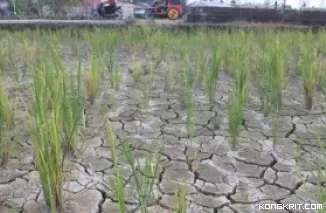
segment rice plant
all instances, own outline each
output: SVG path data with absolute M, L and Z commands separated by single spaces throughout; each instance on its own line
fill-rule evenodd
M 0 163 L 0 166 L 4 166 L 7 162 L 9 157 L 9 146 L 8 142 L 4 141 L 4 134 L 6 130 L 9 130 L 13 128 L 14 124 L 14 114 L 13 109 L 9 100 L 7 92 L 4 87 L 3 85 L 4 85 L 3 81 L 0 77 L 1 84 L 0 85 L 0 158 L 2 159 Z
M 215 101 L 216 89 L 219 71 L 221 64 L 222 61 L 220 60 L 222 59 L 220 53 L 217 52 L 217 50 L 213 49 L 213 54 L 211 58 L 211 63 L 207 74 L 205 74 L 205 86 L 206 90 L 208 93 L 209 100 L 211 103 Z M 204 62 L 199 62 L 202 63 L 206 63 Z
M 177 64 L 178 63 L 174 62 L 173 63 L 169 65 L 165 74 L 165 82 L 164 80 L 165 85 L 164 89 L 167 91 L 171 90 L 172 89 L 174 84 L 175 84 L 176 78 Z
M 174 200 L 176 200 L 176 204 L 175 205 L 176 209 L 175 212 L 178 213 L 185 213 L 187 212 L 187 208 L 186 193 L 186 188 L 183 184 L 182 186 L 178 187 L 176 192 L 175 195 L 176 199 Z
M 231 139 L 231 144 L 232 148 L 235 148 L 237 142 L 237 138 L 238 138 L 240 134 L 243 117 L 243 107 L 241 99 L 239 98 L 237 94 L 239 94 L 238 92 L 234 91 L 231 90 L 229 94 L 228 101 L 228 118 L 229 128 L 229 132 Z
M 117 138 L 115 134 L 111 124 L 109 120 L 105 117 L 106 128 L 107 134 L 107 138 L 109 142 L 110 149 L 114 167 L 116 176 L 116 181 L 113 185 L 113 192 L 119 203 L 119 213 L 124 213 L 126 212 L 125 199 L 125 189 L 124 191 L 125 184 L 123 171 L 120 168 L 118 162 L 118 157 L 116 148 L 117 144 L 116 142 Z
M 48 93 L 42 88 L 45 88 L 45 79 L 38 75 L 34 75 L 34 86 L 35 92 L 34 99 L 31 111 L 31 115 L 34 119 L 33 120 L 32 130 L 31 134 L 36 158 L 36 167 L 39 173 L 41 181 L 44 197 L 46 202 L 53 213 L 58 210 L 62 210 L 63 206 L 62 188 L 63 186 L 63 163 L 64 155 L 62 146 L 63 142 L 61 136 L 59 106 L 54 106 L 50 113 L 48 111 L 47 102 L 50 98 Z
M 110 73 L 110 77 L 111 87 L 115 89 L 115 90 L 119 90 L 120 84 L 121 84 L 122 76 L 120 69 L 117 65 L 112 65 L 114 66 L 112 72 Z
M 311 110 L 313 105 L 313 98 L 315 89 L 318 83 L 320 78 L 323 74 L 322 71 L 323 67 L 322 60 L 321 58 L 319 49 L 313 45 L 312 47 L 307 44 L 303 44 L 300 46 L 300 50 L 301 56 L 298 62 L 298 65 L 301 76 L 302 76 L 304 92 L 306 108 L 307 110 Z
M 282 92 L 285 86 L 285 60 L 286 54 L 284 47 L 281 42 L 278 35 L 277 34 L 275 40 L 273 44 L 274 45 L 271 49 L 269 53 L 270 67 L 270 71 L 269 69 L 270 75 L 269 80 L 271 93 L 270 94 L 270 102 L 273 108 L 276 109 L 281 109 L 282 105 Z
M 113 72 L 116 67 L 115 60 L 115 51 L 117 44 L 118 40 L 118 36 L 115 32 L 111 32 L 108 36 L 108 42 L 106 52 L 108 55 L 108 57 L 104 59 L 107 63 L 107 66 L 109 73 Z
M 197 66 L 197 70 L 196 85 L 197 87 L 201 85 L 203 81 L 205 74 L 205 72 L 207 68 L 207 59 L 204 51 L 202 50 L 203 51 L 199 51 L 198 55 Z
M 131 73 L 135 82 L 138 83 L 141 81 L 141 77 L 143 73 L 143 66 L 141 62 L 137 61 L 136 60 L 134 55 L 132 58 L 132 64 L 130 70 L 131 68 Z
M 34 96 L 30 111 L 30 115 L 32 119 L 31 134 L 36 160 L 36 167 L 39 173 L 42 185 L 43 193 L 47 204 L 52 212 L 61 211 L 63 207 L 62 193 L 63 181 L 63 164 L 65 157 L 67 151 L 76 147 L 77 128 L 83 109 L 83 98 L 81 94 L 81 70 L 79 65 L 78 72 L 78 77 L 70 77 L 71 82 L 67 82 L 68 77 L 61 63 L 59 56 L 53 51 L 51 57 L 53 61 L 45 56 L 34 69 L 33 76 L 33 82 Z M 51 81 L 56 78 L 55 82 Z
M 258 96 L 260 101 L 261 107 L 263 111 L 265 117 L 267 117 L 272 109 L 271 108 L 271 102 L 270 104 L 271 96 L 271 90 L 269 82 L 269 76 L 270 78 L 269 71 L 270 73 L 269 64 L 269 58 L 267 53 L 266 52 L 266 47 L 263 47 L 260 54 L 257 55 L 257 61 L 256 66 L 257 67 L 253 68 L 252 75 L 253 85 L 257 88 L 258 92 Z
M 99 87 L 101 76 L 103 72 L 103 68 L 101 66 L 100 60 L 95 56 L 91 56 L 90 61 L 90 66 L 88 72 L 86 73 L 85 80 L 87 97 L 90 102 L 92 105 L 96 103 L 95 102 L 99 92 Z

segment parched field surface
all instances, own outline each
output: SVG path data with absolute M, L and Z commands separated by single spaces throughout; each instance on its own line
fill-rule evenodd
M 31 104 L 36 98 L 34 89 L 36 68 L 35 60 L 53 48 L 62 49 L 62 60 L 66 71 L 74 74 L 80 60 L 83 79 L 95 68 L 90 65 L 90 52 L 97 53 L 92 60 L 105 58 L 97 61 L 98 69 L 105 68 L 98 80 L 99 90 L 92 105 L 87 98 L 89 84 L 85 83 L 84 116 L 80 122 L 75 150 L 64 157 L 63 205 L 66 213 L 119 213 L 119 202 L 114 187 L 119 181 L 117 167 L 123 171 L 124 198 L 126 210 L 133 212 L 147 212 L 139 207 L 142 203 L 139 195 L 147 196 L 147 211 L 154 213 L 184 212 L 195 213 L 318 212 L 317 210 L 270 210 L 258 209 L 259 204 L 289 204 L 322 203 L 319 197 L 323 192 L 324 175 L 324 139 L 326 135 L 325 99 L 323 89 L 324 63 L 318 71 L 312 57 L 306 67 L 313 70 L 317 76 L 314 84 L 312 109 L 306 110 L 303 82 L 305 78 L 304 71 L 296 64 L 304 57 L 299 46 L 304 44 L 293 40 L 320 42 L 307 51 L 316 58 L 322 57 L 322 49 L 319 55 L 314 55 L 314 47 L 323 46 L 323 40 L 316 41 L 314 35 L 303 35 L 294 32 L 280 33 L 277 37 L 275 32 L 262 32 L 258 35 L 242 33 L 232 34 L 201 31 L 191 34 L 135 29 L 88 32 L 65 31 L 53 33 L 37 31 L 1 33 L 1 86 L 9 96 L 9 101 L 14 109 L 14 127 L 10 129 L 3 127 L 2 151 L 0 173 L 0 213 L 14 212 L 35 213 L 48 211 L 35 158 L 36 140 L 30 130 L 35 115 L 30 112 Z M 280 78 L 282 94 L 282 105 L 277 108 L 277 131 L 274 123 L 275 117 L 271 103 L 271 112 L 265 116 L 256 86 L 258 82 L 266 86 L 265 95 L 272 94 L 269 89 L 275 84 L 268 80 L 268 71 L 281 69 L 284 63 L 284 78 Z M 243 91 L 248 96 L 241 107 L 235 109 L 234 114 L 243 109 L 243 116 L 239 123 L 230 120 L 232 107 L 240 102 L 230 102 L 230 91 Z M 265 51 L 270 53 L 264 72 L 267 76 L 259 75 L 252 70 L 258 69 L 255 64 L 263 64 L 259 58 Z M 105 41 L 115 40 L 114 53 L 114 71 L 109 70 L 110 49 Z M 180 210 L 180 193 L 175 193 L 183 185 L 186 210 Z M 231 134 L 229 122 L 239 125 L 239 135 L 235 137 L 236 131 Z M 61 80 L 57 77 L 43 85 L 43 90 Z M 216 85 L 209 101 L 208 92 L 211 84 Z M 273 48 L 285 54 L 280 56 L 271 54 Z M 130 148 L 134 162 L 130 160 L 126 147 Z M 262 43 L 270 43 L 267 49 L 261 48 Z M 211 59 L 212 55 L 220 60 L 214 64 Z M 247 86 L 243 87 L 238 83 L 242 78 Z M 247 75 L 239 75 L 240 71 L 245 69 Z M 43 67 L 43 73 L 52 71 Z M 104 46 L 103 51 L 96 44 Z M 148 189 L 152 179 L 153 187 Z M 214 55 L 214 50 L 222 54 Z M 319 38 L 325 36 L 320 32 Z M 10 51 L 14 53 L 9 59 Z

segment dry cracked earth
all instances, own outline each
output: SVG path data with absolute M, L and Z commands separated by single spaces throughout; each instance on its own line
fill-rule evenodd
M 123 76 L 120 88 L 117 92 L 110 88 L 108 76 L 101 81 L 101 92 L 96 105 L 90 106 L 85 110 L 86 118 L 85 136 L 80 138 L 75 156 L 66 159 L 65 168 L 64 201 L 68 213 L 118 213 L 118 203 L 112 192 L 112 183 L 115 179 L 113 164 L 103 119 L 103 107 L 109 109 L 108 117 L 119 139 L 126 139 L 132 146 L 134 157 L 141 162 L 151 153 L 157 152 L 164 143 L 158 175 L 155 179 L 154 195 L 147 210 L 152 213 L 172 213 L 175 202 L 174 194 L 177 185 L 186 184 L 188 213 L 233 213 L 290 212 L 315 212 L 311 210 L 258 210 L 258 204 L 291 204 L 318 203 L 316 195 L 318 184 L 324 181 L 318 174 L 324 156 L 316 139 L 316 132 L 320 133 L 321 138 L 326 138 L 326 116 L 323 104 L 324 98 L 316 93 L 314 110 L 305 111 L 303 94 L 297 83 L 291 85 L 284 93 L 284 108 L 281 113 L 280 129 L 277 134 L 276 143 L 273 147 L 272 119 L 263 117 L 255 90 L 251 89 L 249 103 L 246 108 L 241 134 L 235 149 L 230 148 L 228 133 L 227 108 L 227 92 L 233 85 L 233 79 L 224 73 L 220 74 L 216 96 L 216 103 L 210 104 L 203 89 L 198 87 L 194 92 L 195 114 L 194 139 L 187 139 L 186 124 L 186 108 L 182 105 L 177 83 L 172 91 L 164 91 L 164 77 L 168 63 L 162 63 L 161 67 L 155 72 L 149 95 L 150 99 L 148 111 L 141 108 L 143 100 L 141 86 L 135 82 L 129 71 L 130 62 L 127 54 L 122 51 L 117 55 Z M 27 111 L 16 109 L 16 128 L 10 139 L 16 145 L 6 168 L 0 168 L 0 213 L 14 212 L 35 213 L 47 212 L 38 175 L 33 159 L 32 142 L 26 137 L 23 122 Z M 131 170 L 122 152 L 121 146 L 117 143 L 117 151 L 119 155 L 119 163 L 125 174 L 126 206 L 132 212 L 139 212 Z M 301 151 L 297 152 L 300 144 Z M 144 79 L 150 76 L 145 74 Z

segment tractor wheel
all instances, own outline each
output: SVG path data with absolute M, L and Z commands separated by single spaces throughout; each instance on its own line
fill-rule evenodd
M 176 20 L 179 19 L 180 15 L 179 11 L 177 10 L 178 9 L 173 8 L 169 9 L 167 15 L 168 15 L 168 19 L 172 20 Z

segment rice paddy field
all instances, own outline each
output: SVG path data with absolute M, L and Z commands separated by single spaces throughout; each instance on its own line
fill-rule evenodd
M 165 31 L 159 28 L 137 27 L 109 30 L 70 30 L 50 31 L 40 30 L 0 31 L 0 213 L 62 213 L 173 213 L 245 213 L 326 212 L 315 204 L 326 204 L 325 180 L 326 98 L 326 32 L 315 33 L 294 31 L 275 31 L 267 29 L 253 32 L 245 31 L 226 32 L 200 29 L 190 32 Z M 291 205 L 276 210 L 271 204 L 302 204 L 301 208 Z

